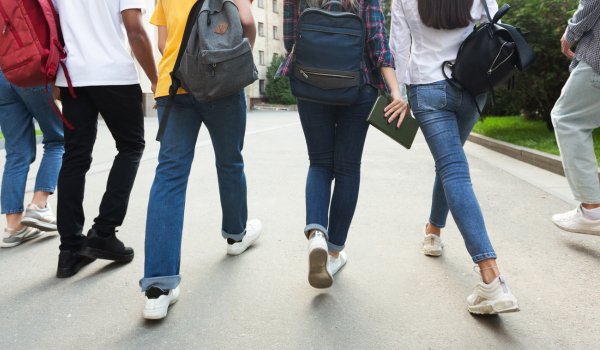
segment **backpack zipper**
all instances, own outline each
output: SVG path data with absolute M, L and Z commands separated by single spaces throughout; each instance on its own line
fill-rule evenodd
M 361 37 L 361 35 L 357 34 L 340 32 L 330 31 L 313 29 L 303 28 L 299 29 L 302 31 L 311 31 L 327 33 L 334 34 L 350 35 L 351 36 Z
M 2 73 L 8 73 L 8 72 L 16 69 L 26 65 L 30 63 L 36 59 L 33 57 L 30 58 L 18 64 L 8 67 L 2 71 L 4 72 Z
M 0 4 L 0 11 L 5 22 L 5 25 L 2 32 L 3 37 L 6 33 L 7 28 L 12 32 L 15 39 L 19 47 L 19 48 L 23 48 L 23 44 L 21 40 L 17 34 L 16 30 L 12 25 L 9 20 L 3 7 Z
M 508 61 L 514 52 L 514 49 L 511 53 L 504 61 L 499 64 L 494 68 L 494 65 L 502 52 L 503 47 L 507 44 L 505 41 L 501 47 L 497 56 L 496 57 L 487 73 L 489 75 L 491 75 L 493 71 L 500 67 L 503 64 Z
M 350 79 L 354 79 L 354 77 L 353 76 L 343 75 L 330 74 L 320 73 L 308 71 L 300 70 L 300 71 L 304 76 L 304 77 L 308 79 L 308 75 L 306 74 L 315 75 L 329 77 L 337 78 Z

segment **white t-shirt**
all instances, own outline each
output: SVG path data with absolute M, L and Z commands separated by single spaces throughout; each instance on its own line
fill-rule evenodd
M 441 67 L 444 61 L 455 62 L 460 45 L 472 31 L 475 24 L 485 22 L 487 17 L 481 0 L 474 0 L 471 12 L 473 20 L 468 27 L 451 30 L 439 30 L 425 26 L 422 22 L 418 10 L 418 0 L 394 0 L 392 4 L 392 17 L 390 47 L 395 59 L 397 78 L 400 84 L 427 84 L 439 81 L 445 80 Z M 497 0 L 486 0 L 492 18 L 498 10 Z M 450 77 L 452 72 L 447 69 L 446 74 Z
M 95 86 L 140 84 L 138 74 L 133 58 L 126 49 L 127 37 L 122 19 L 121 12 L 128 9 L 139 9 L 145 14 L 145 0 L 53 0 L 57 8 L 67 53 L 66 64 L 73 86 Z M 57 77 L 56 85 L 63 87 L 68 86 L 63 71 L 60 67 Z

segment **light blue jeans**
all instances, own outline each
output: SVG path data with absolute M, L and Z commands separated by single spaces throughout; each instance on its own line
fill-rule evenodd
M 551 112 L 552 120 L 561 154 L 566 177 L 576 200 L 586 204 L 600 204 L 600 185 L 598 177 L 598 163 L 594 151 L 594 144 L 592 134 L 593 130 L 600 127 L 600 74 L 585 62 L 581 61 L 571 74 L 563 89 L 560 97 Z
M 421 123 L 421 128 L 435 161 L 436 175 L 433 192 L 431 213 L 429 221 L 431 225 L 440 228 L 445 226 L 449 210 L 451 211 L 454 219 L 464 239 L 467 249 L 475 263 L 483 260 L 497 257 L 489 239 L 480 207 L 472 186 L 468 162 L 463 147 L 473 127 L 478 119 L 478 113 L 472 97 L 467 93 L 452 86 L 445 81 L 441 81 L 429 84 L 410 86 L 410 98 L 412 110 L 416 119 Z M 476 100 L 481 109 L 485 104 L 486 96 L 481 96 Z
M 2 182 L 0 199 L 1 205 L 1 214 L 24 213 L 24 195 L 30 164 L 36 160 L 36 139 L 34 119 L 38 122 L 43 135 L 44 154 L 37 174 L 34 191 L 43 191 L 53 193 L 55 190 L 64 152 L 63 123 L 52 107 L 46 95 L 44 86 L 32 88 L 22 88 L 11 85 L 0 71 L 0 127 L 5 138 L 6 160 Z M 51 86 L 48 91 L 51 95 Z
M 155 178 L 151 189 L 147 217 L 145 245 L 145 273 L 139 284 L 144 292 L 153 285 L 164 290 L 176 288 L 180 282 L 180 259 L 187 184 L 200 127 L 204 123 L 210 135 L 215 153 L 222 212 L 222 237 L 240 241 L 244 237 L 247 218 L 247 191 L 242 152 L 246 126 L 246 101 L 244 89 L 215 101 L 200 103 L 188 94 L 177 95 L 174 102 L 160 149 Z M 168 97 L 159 97 L 157 101 L 158 114 L 161 119 Z

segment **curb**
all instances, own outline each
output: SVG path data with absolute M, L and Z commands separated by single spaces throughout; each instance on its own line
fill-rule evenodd
M 481 135 L 475 133 L 471 133 L 468 140 L 474 143 L 516 159 L 543 169 L 562 176 L 565 176 L 564 170 L 561 157 L 544 152 L 521 146 L 519 146 L 506 142 L 497 140 Z M 598 172 L 600 177 L 600 167 Z
M 43 135 L 36 135 L 36 144 L 38 144 L 42 143 L 43 139 Z M 5 149 L 5 139 L 0 139 L 0 150 Z

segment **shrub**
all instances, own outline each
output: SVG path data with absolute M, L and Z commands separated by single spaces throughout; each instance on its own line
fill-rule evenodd
M 287 77 L 274 77 L 280 65 L 285 58 L 283 55 L 278 55 L 274 54 L 270 65 L 267 69 L 267 75 L 266 73 L 267 83 L 265 87 L 265 91 L 270 103 L 288 105 L 296 105 L 296 98 L 292 95 L 289 80 Z
M 506 3 L 511 4 L 511 11 L 504 17 L 503 22 L 530 32 L 527 41 L 536 53 L 537 61 L 535 65 L 523 72 L 517 72 L 516 77 L 515 90 L 508 90 L 504 87 L 498 91 L 498 99 L 496 108 L 486 108 L 485 114 L 502 115 L 513 115 L 521 113 L 532 119 L 539 118 L 543 119 L 551 131 L 552 129 L 550 113 L 560 95 L 562 88 L 570 74 L 568 70 L 571 61 L 561 53 L 560 40 L 564 33 L 568 21 L 577 8 L 579 0 L 499 0 L 499 7 Z

